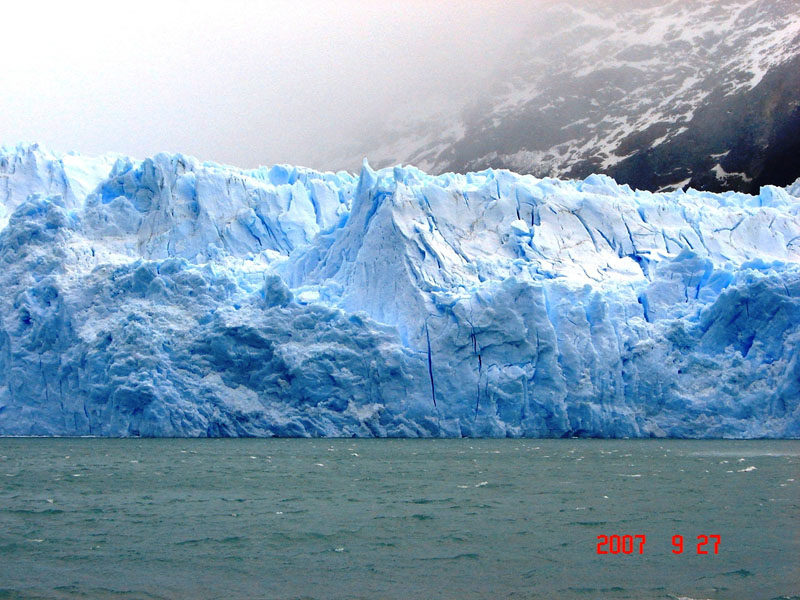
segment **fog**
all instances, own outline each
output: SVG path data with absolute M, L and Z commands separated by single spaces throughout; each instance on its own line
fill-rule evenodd
M 246 167 L 283 162 L 327 168 L 321 161 L 385 121 L 409 118 L 435 110 L 448 113 L 478 99 L 509 52 L 521 41 L 542 2 L 453 0 L 448 2 L 330 1 L 278 1 L 262 3 L 226 2 L 65 3 L 52 6 L 16 3 L 4 7 L 5 26 L 0 41 L 4 61 L 0 82 L 0 144 L 35 141 L 55 150 L 95 154 L 112 151 L 141 158 L 160 151 L 181 152 L 203 159 Z

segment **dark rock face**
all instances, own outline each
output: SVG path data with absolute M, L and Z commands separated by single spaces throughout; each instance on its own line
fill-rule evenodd
M 676 175 L 691 179 L 688 185 L 695 188 L 717 192 L 731 189 L 755 194 L 761 186 L 769 184 L 784 186 L 793 182 L 800 174 L 800 56 L 770 71 L 758 86 L 745 93 L 729 96 L 713 92 L 687 125 L 687 130 L 655 148 L 647 148 L 645 144 L 631 144 L 632 155 L 607 171 L 612 176 L 637 188 L 656 189 L 669 185 Z M 578 165 L 568 173 L 575 177 L 583 177 L 588 165 Z M 726 174 L 720 177 L 715 170 L 717 163 Z M 647 136 L 648 129 L 640 135 Z
M 737 190 L 756 194 L 761 184 L 788 185 L 800 175 L 800 13 L 794 0 L 709 0 L 690 3 L 656 0 L 636 3 L 578 2 L 540 6 L 547 27 L 530 32 L 509 62 L 509 72 L 500 75 L 503 83 L 485 100 L 454 117 L 446 135 L 420 133 L 417 146 L 406 141 L 416 137 L 401 129 L 384 134 L 382 143 L 364 151 L 374 164 L 413 163 L 434 172 L 507 168 L 527 174 L 582 178 L 597 172 L 613 176 L 618 182 L 653 191 L 689 186 L 712 191 Z M 431 123 L 427 131 L 443 131 L 445 126 Z

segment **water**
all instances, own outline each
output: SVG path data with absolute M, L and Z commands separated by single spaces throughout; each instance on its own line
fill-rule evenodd
M 769 598 L 800 596 L 800 441 L 402 440 L 172 440 L 0 439 L 0 598 L 517 598 Z M 645 553 L 597 555 L 597 535 L 646 534 Z M 697 555 L 697 535 L 720 534 L 719 554 Z M 676 533 L 684 536 L 684 554 L 672 554 L 671 539 Z

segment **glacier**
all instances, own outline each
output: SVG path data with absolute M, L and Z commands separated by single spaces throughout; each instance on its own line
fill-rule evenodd
M 165 153 L 142 160 L 111 154 L 98 157 L 53 153 L 33 143 L 2 147 L 0 160 L 0 435 L 100 436 L 721 437 L 800 437 L 800 181 L 786 188 L 763 186 L 759 194 L 638 191 L 597 174 L 580 181 L 524 176 L 501 170 L 431 176 L 411 166 L 372 170 L 366 162 L 360 174 L 328 173 L 284 165 L 247 170 Z

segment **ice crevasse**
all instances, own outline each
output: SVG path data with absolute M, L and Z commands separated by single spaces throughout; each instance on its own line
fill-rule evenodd
M 799 437 L 800 428 L 800 185 L 762 188 L 760 194 L 636 191 L 597 174 L 582 181 L 541 179 L 500 170 L 430 176 L 412 167 L 372 170 L 366 163 L 358 176 L 285 166 L 244 170 L 165 153 L 141 161 L 118 155 L 95 157 L 53 153 L 36 145 L 18 145 L 0 150 L 0 435 L 191 436 L 402 436 Z

